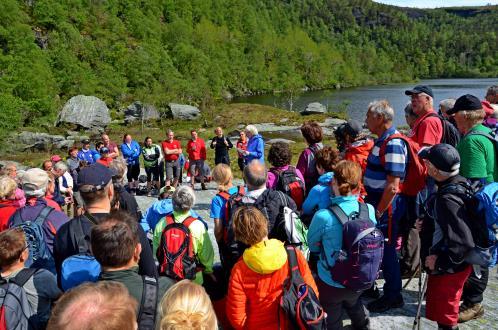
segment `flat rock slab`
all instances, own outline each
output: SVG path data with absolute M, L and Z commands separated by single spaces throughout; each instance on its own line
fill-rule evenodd
M 189 105 L 185 105 L 173 103 L 171 103 L 167 106 L 169 106 L 170 112 L 172 116 L 174 119 L 189 120 L 193 120 L 199 117 L 201 113 L 199 109 L 196 107 Z

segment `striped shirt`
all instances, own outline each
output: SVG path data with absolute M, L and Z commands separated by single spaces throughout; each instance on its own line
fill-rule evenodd
M 367 192 L 381 192 L 384 190 L 386 183 L 387 175 L 398 177 L 403 181 L 407 167 L 408 153 L 405 142 L 399 139 L 393 139 L 387 143 L 385 151 L 385 163 L 383 166 L 379 155 L 380 149 L 386 139 L 393 134 L 399 133 L 394 127 L 390 127 L 382 136 L 374 141 L 374 146 L 367 159 L 367 165 L 364 177 L 364 184 Z

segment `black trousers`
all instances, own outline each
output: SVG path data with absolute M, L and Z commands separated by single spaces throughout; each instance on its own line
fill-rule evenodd
M 342 320 L 343 311 L 345 310 L 351 320 L 352 325 L 354 329 L 368 329 L 369 325 L 369 312 L 363 304 L 360 297 L 362 292 L 355 292 L 346 288 L 338 288 L 330 286 L 322 281 L 317 276 L 316 281 L 317 286 L 320 296 L 320 302 L 327 315 L 327 330 L 343 329 Z
M 483 294 L 487 286 L 489 274 L 489 269 L 486 267 L 481 267 L 481 273 L 482 275 L 480 279 L 476 277 L 473 271 L 471 273 L 466 283 L 465 283 L 461 300 L 462 300 L 464 304 L 468 306 L 480 303 L 483 301 Z

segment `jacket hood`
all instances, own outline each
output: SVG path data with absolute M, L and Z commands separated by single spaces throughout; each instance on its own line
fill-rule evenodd
M 284 246 L 284 243 L 275 239 L 270 239 L 256 244 L 245 250 L 243 254 L 243 260 L 248 267 L 255 272 L 261 274 L 269 274 L 274 272 L 284 266 L 287 260 L 287 253 Z
M 325 185 L 329 185 L 333 179 L 334 175 L 334 173 L 332 172 L 326 172 L 319 177 L 318 182 L 320 184 Z
M 250 140 L 254 140 L 263 139 L 261 135 L 259 134 L 257 134 L 253 136 Z

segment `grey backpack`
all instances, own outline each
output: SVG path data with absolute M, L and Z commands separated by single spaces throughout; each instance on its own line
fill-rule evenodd
M 37 327 L 33 319 L 36 315 L 36 311 L 31 306 L 29 302 L 25 291 L 23 287 L 26 282 L 33 276 L 37 269 L 27 268 L 20 271 L 15 278 L 8 280 L 0 278 L 0 329 L 15 330 L 27 330 L 36 329 Z

